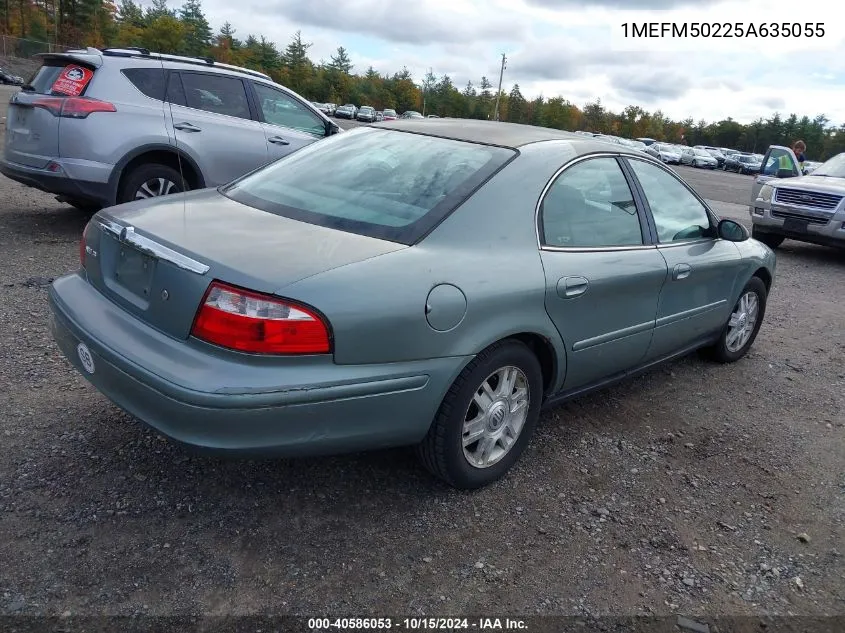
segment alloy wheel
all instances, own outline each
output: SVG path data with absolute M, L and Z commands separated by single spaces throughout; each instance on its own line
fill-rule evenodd
M 528 416 L 530 401 L 530 391 L 527 377 L 521 369 L 513 366 L 506 366 L 495 371 L 484 380 L 475 392 L 465 415 L 462 434 L 463 454 L 469 464 L 477 468 L 487 468 L 499 462 L 511 449 L 516 443 L 522 431 Z
M 759 300 L 757 294 L 752 291 L 747 291 L 739 300 L 728 322 L 728 330 L 725 341 L 725 345 L 730 352 L 737 352 L 748 342 L 754 331 L 757 322 L 759 310 Z
M 175 183 L 163 177 L 149 179 L 140 186 L 135 195 L 135 200 L 144 199 L 166 195 L 180 191 Z

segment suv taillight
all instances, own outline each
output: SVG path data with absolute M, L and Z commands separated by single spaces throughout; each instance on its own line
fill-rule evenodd
M 264 294 L 238 288 L 214 280 L 210 286 L 196 316 L 191 332 L 192 336 L 210 343 L 234 350 L 252 353 L 288 355 L 325 354 L 331 351 L 329 328 L 324 319 L 312 308 Z
M 116 112 L 115 106 L 111 103 L 104 101 L 86 97 L 75 97 L 43 96 L 37 98 L 32 102 L 32 106 L 45 109 L 55 116 L 66 118 L 75 118 L 79 119 L 84 118 L 93 113 L 100 112 Z

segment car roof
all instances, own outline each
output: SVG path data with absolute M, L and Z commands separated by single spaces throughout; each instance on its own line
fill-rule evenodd
M 592 139 L 574 133 L 548 128 L 520 124 L 468 119 L 429 119 L 421 120 L 405 119 L 400 121 L 392 121 L 378 124 L 379 129 L 391 129 L 440 137 L 463 141 L 496 145 L 515 149 L 526 144 L 550 140 L 569 140 L 588 144 Z M 603 146 L 609 143 L 597 141 Z

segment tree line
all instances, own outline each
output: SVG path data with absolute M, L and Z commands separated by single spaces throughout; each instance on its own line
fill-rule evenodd
M 298 31 L 284 48 L 260 35 L 248 34 L 241 39 L 228 21 L 214 34 L 198 0 L 186 0 L 179 8 L 170 8 L 165 0 L 156 0 L 145 10 L 133 0 L 120 0 L 119 5 L 110 0 L 0 0 L 0 28 L 7 35 L 61 45 L 86 46 L 139 46 L 158 52 L 205 57 L 266 72 L 276 81 L 317 102 L 368 104 L 378 109 L 415 110 L 443 116 L 483 119 L 493 118 L 497 92 L 487 76 L 457 87 L 449 76 L 429 72 L 417 82 L 406 67 L 390 75 L 355 66 L 347 50 L 341 46 L 327 59 L 313 60 L 309 54 L 311 46 Z M 845 150 L 845 124 L 834 126 L 826 116 L 782 115 L 777 113 L 745 125 L 730 118 L 716 122 L 671 119 L 658 109 L 650 112 L 634 104 L 617 113 L 608 109 L 598 99 L 579 107 L 562 96 L 526 98 L 517 83 L 499 95 L 499 120 L 570 130 L 585 130 L 633 138 L 646 137 L 669 142 L 712 145 L 762 153 L 771 144 L 792 145 L 795 140 L 804 139 L 811 159 L 823 160 Z

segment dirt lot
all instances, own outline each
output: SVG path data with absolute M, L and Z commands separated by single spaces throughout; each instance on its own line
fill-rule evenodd
M 0 177 L 0 449 L 0 614 L 206 614 L 287 613 L 349 615 L 710 614 L 845 614 L 845 407 L 845 314 L 842 285 L 845 255 L 789 241 L 780 252 L 777 277 L 764 326 L 750 356 L 734 366 L 717 366 L 692 357 L 545 414 L 533 443 L 517 470 L 498 484 L 474 494 L 455 493 L 428 478 L 407 450 L 301 461 L 239 462 L 192 456 L 146 430 L 99 395 L 62 359 L 47 331 L 46 283 L 78 266 L 77 241 L 87 216 Z M 707 198 L 738 203 L 748 177 L 684 171 Z

